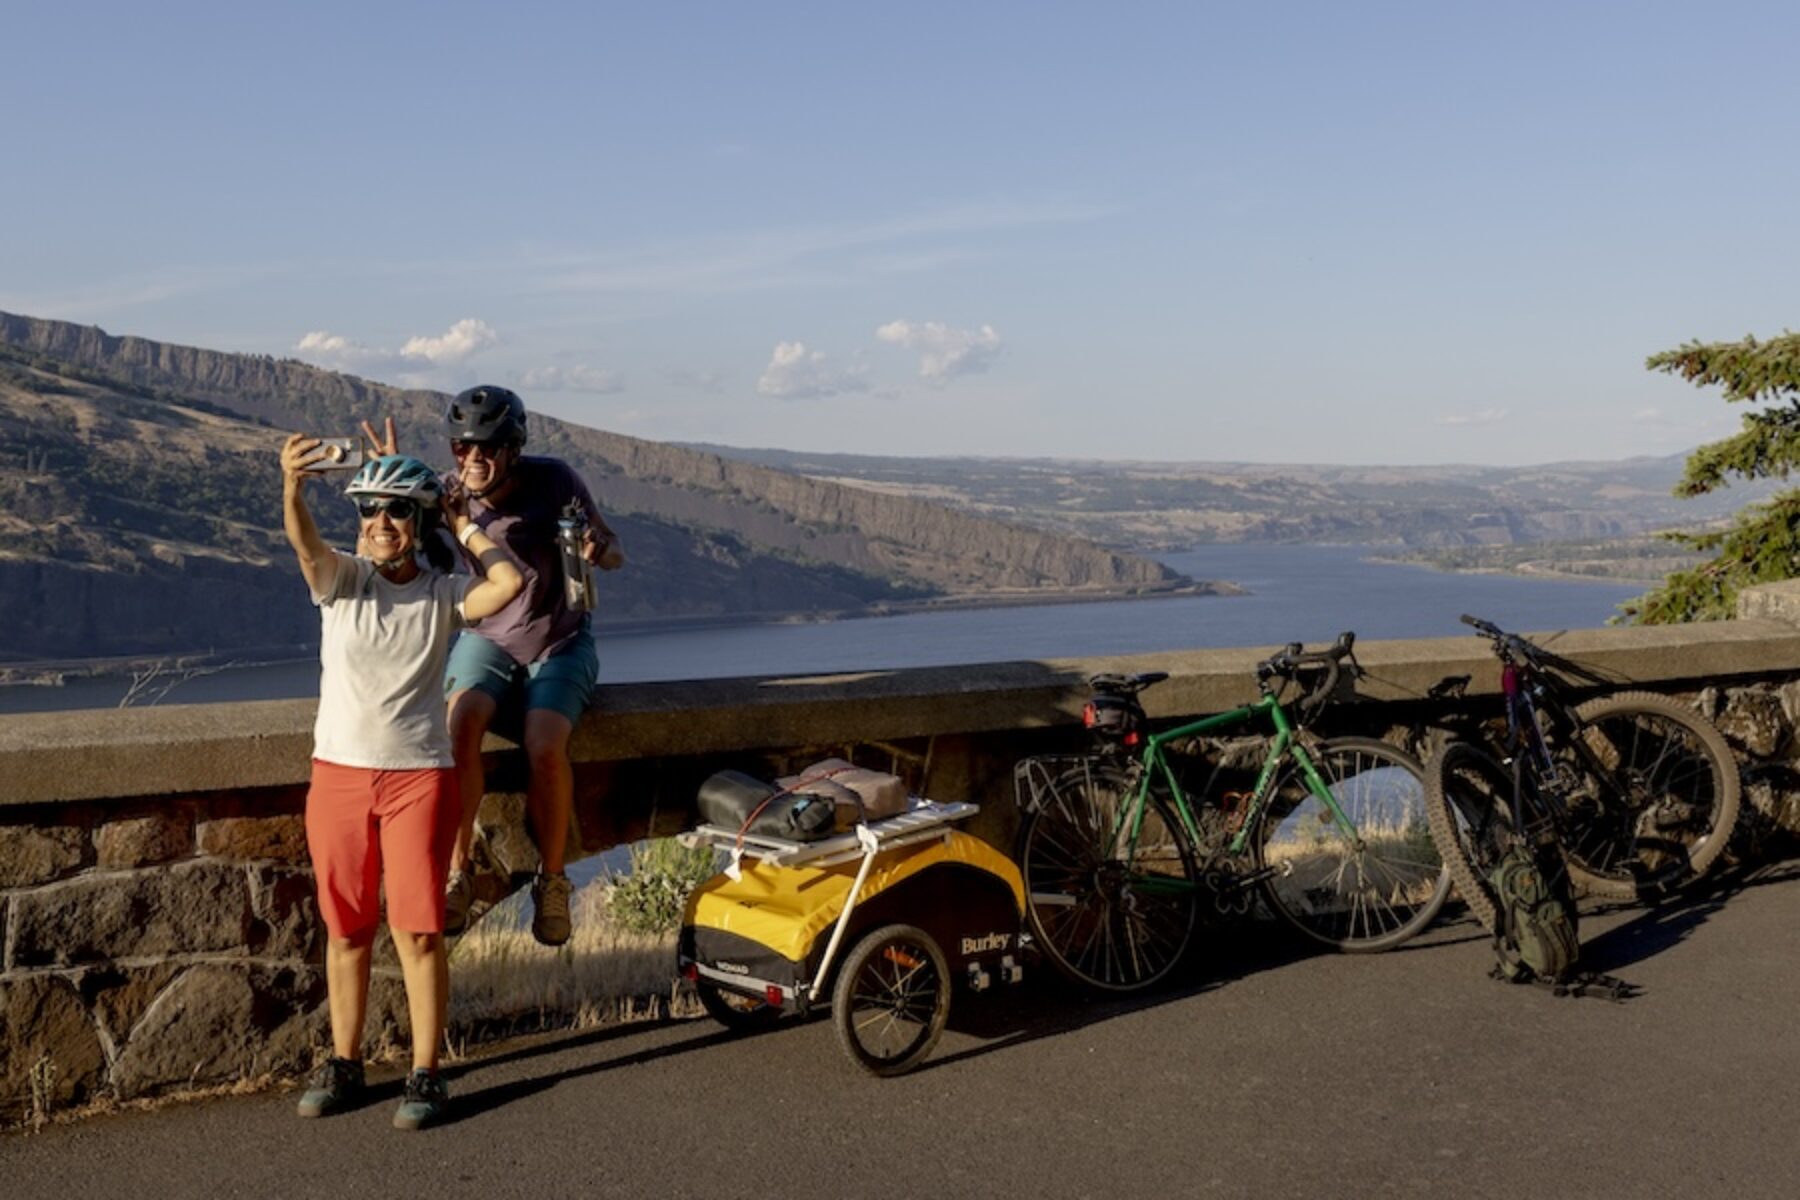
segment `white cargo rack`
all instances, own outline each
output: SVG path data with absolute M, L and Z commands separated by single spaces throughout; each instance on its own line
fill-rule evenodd
M 752 858 L 771 866 L 828 867 L 896 848 L 946 836 L 952 824 L 979 812 L 979 805 L 963 802 L 937 802 L 913 797 L 904 813 L 863 824 L 852 830 L 817 841 L 806 842 L 748 833 L 741 835 L 738 829 L 708 824 L 676 836 L 682 845 L 692 848 L 703 846 L 731 851 L 734 858 Z

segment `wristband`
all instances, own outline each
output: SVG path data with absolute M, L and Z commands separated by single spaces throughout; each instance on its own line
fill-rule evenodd
M 482 531 L 475 522 L 471 521 L 456 535 L 460 544 L 467 548 L 473 535 Z

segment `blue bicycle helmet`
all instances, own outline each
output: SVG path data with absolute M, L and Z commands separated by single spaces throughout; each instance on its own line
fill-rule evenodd
M 444 492 L 437 473 L 423 462 L 408 455 L 388 455 L 367 460 L 345 488 L 348 496 L 371 495 L 405 497 L 416 500 L 427 512 L 435 508 Z

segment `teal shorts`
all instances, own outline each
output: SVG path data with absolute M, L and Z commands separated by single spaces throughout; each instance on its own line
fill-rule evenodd
M 522 699 L 519 710 L 546 709 L 560 713 L 576 726 L 592 699 L 597 680 L 598 663 L 592 632 L 583 629 L 552 655 L 531 664 L 520 664 L 498 646 L 478 634 L 466 630 L 459 635 L 450 652 L 445 673 L 445 696 L 469 688 L 493 697 L 503 711 Z

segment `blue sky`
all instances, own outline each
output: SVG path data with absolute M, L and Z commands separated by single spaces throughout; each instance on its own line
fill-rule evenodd
M 0 192 L 0 308 L 213 348 L 298 357 L 386 381 L 452 389 L 481 380 L 514 385 L 535 409 L 647 438 L 855 452 L 1369 463 L 1511 463 L 1679 452 L 1735 429 L 1736 414 L 1714 395 L 1643 370 L 1646 355 L 1685 342 L 1789 329 L 1800 279 L 1797 8 L 1732 4 L 957 4 L 9 4 L 1 85 L 11 169 Z

